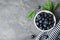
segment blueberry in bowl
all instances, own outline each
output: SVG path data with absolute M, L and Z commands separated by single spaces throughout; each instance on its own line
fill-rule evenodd
M 43 11 L 39 11 L 36 15 L 34 19 L 34 23 L 37 29 L 41 31 L 48 31 L 54 28 L 55 24 L 56 24 L 56 20 L 55 16 L 52 12 L 45 10 L 41 10 Z

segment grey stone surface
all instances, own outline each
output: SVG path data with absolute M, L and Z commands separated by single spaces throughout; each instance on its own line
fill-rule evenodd
M 45 4 L 47 2 L 47 0 L 0 0 L 0 40 L 35 40 L 35 39 L 31 39 L 31 35 L 34 34 L 38 35 L 39 33 L 41 33 L 40 31 L 38 31 L 34 25 L 33 19 L 32 20 L 27 19 L 27 15 L 29 15 L 29 14 L 33 9 L 37 8 L 38 5 L 42 5 Z M 55 1 L 55 0 L 52 0 L 52 1 Z M 58 16 L 59 17 L 60 15 Z M 59 13 L 58 13 L 59 14 Z

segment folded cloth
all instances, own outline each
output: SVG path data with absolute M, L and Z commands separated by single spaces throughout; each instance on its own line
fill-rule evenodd
M 49 38 L 46 39 L 48 40 L 56 40 L 56 39 L 58 36 L 60 32 L 60 20 L 56 25 L 54 29 L 49 32 L 48 33 Z
M 60 20 L 56 25 L 51 31 L 43 33 L 40 37 L 39 35 L 39 40 L 59 40 L 55 38 L 59 37 L 58 36 L 60 32 Z

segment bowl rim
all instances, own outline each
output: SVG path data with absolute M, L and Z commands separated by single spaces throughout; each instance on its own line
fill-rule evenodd
M 55 15 L 51 12 L 47 10 L 42 10 L 40 11 L 35 15 L 34 20 L 34 24 L 35 26 L 39 31 L 46 32 L 51 30 L 55 27 L 56 23 L 56 19 Z M 46 30 L 42 30 L 39 28 L 37 26 L 35 22 L 36 16 L 42 12 L 46 12 L 52 14 L 54 19 L 54 23 L 53 27 L 49 28 L 51 29 Z

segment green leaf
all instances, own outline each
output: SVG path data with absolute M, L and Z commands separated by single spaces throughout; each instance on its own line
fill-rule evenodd
M 51 11 L 52 11 L 53 6 L 51 0 L 48 0 L 47 7 L 48 5 L 48 10 Z
M 44 10 L 49 10 L 48 6 L 42 6 Z
M 44 10 L 48 10 L 48 9 L 46 5 L 42 6 Z
M 53 10 L 53 11 L 57 9 L 58 7 L 58 3 L 55 3 Z
M 28 16 L 29 19 L 32 19 L 34 16 L 35 18 L 36 12 L 34 9 Z
M 44 8 L 42 9 L 52 11 L 53 6 L 51 1 L 49 0 L 48 1 L 48 3 L 42 7 Z

